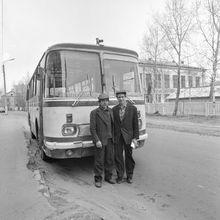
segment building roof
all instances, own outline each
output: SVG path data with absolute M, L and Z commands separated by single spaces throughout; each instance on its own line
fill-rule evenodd
M 209 96 L 210 90 L 210 86 L 203 86 L 205 87 L 193 88 L 185 88 L 180 90 L 180 94 L 179 98 L 181 99 L 188 98 L 208 98 Z M 220 97 L 220 86 L 215 86 L 215 97 Z M 166 99 L 169 100 L 176 99 L 176 92 L 172 92 Z
M 10 91 L 6 93 L 6 97 L 10 97 L 15 95 L 15 91 L 13 90 Z M 2 96 L 3 97 L 5 97 L 4 93 Z
M 156 64 L 158 68 L 171 69 L 175 69 L 177 68 L 177 64 L 174 62 L 162 61 L 158 61 Z M 181 65 L 181 70 L 189 70 L 189 69 L 191 70 L 204 72 L 207 70 L 205 69 L 200 67 L 190 66 L 183 63 Z M 139 63 L 141 65 L 145 65 L 149 67 L 152 67 L 153 68 L 155 64 L 153 60 L 140 60 Z

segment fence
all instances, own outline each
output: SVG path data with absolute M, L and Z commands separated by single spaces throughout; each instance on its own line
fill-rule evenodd
M 220 116 L 220 102 L 213 103 L 211 102 L 183 102 L 179 101 L 177 115 L 193 115 L 212 116 Z M 166 103 L 158 103 L 154 104 L 150 103 L 146 103 L 146 113 L 151 114 L 158 112 L 162 115 L 172 115 L 174 110 L 175 103 L 173 102 L 168 102 Z

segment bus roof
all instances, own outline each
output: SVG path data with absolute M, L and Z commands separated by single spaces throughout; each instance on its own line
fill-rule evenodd
M 56 44 L 49 47 L 47 51 L 55 50 L 66 49 L 86 49 L 100 51 L 112 52 L 121 53 L 131 54 L 138 57 L 138 53 L 132 50 L 121 48 L 107 46 L 101 45 L 96 45 L 84 44 L 66 43 L 59 43 L 61 44 Z

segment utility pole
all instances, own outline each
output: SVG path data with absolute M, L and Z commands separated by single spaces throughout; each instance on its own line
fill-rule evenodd
M 4 85 L 4 98 L 5 112 L 7 115 L 7 106 L 6 91 L 6 86 L 5 73 L 5 69 L 3 61 L 3 52 L 4 48 L 3 41 L 3 0 L 1 2 L 1 19 L 2 17 L 1 22 L 1 34 L 2 32 L 1 41 L 1 56 L 0 60 L 1 58 L 2 68 L 3 77 Z
M 2 34 L 1 45 L 2 49 L 1 58 L 0 57 L 1 61 L 0 60 L 2 67 L 3 78 L 4 86 L 4 98 L 5 110 L 5 114 L 9 113 L 8 112 L 7 100 L 6 93 L 7 92 L 6 87 L 6 81 L 5 66 L 4 64 L 9 61 L 12 61 L 16 59 L 14 58 L 10 58 L 5 60 L 3 59 L 4 55 L 4 32 L 3 34 L 4 30 L 4 26 L 3 28 L 4 25 L 3 18 L 4 20 L 3 11 L 4 13 L 3 9 L 4 5 L 3 4 L 3 0 L 1 0 L 2 5 L 1 3 L 2 20 L 1 24 Z
M 6 82 L 5 69 L 5 65 L 4 65 L 6 62 L 15 60 L 15 58 L 12 58 L 2 61 L 2 70 L 3 74 L 4 88 L 4 93 L 5 99 L 4 97 L 5 109 L 5 114 L 9 113 L 8 112 L 7 103 L 6 90 L 7 92 L 6 87 Z
M 6 93 L 6 84 L 5 71 L 5 67 L 3 63 L 2 65 L 3 78 L 4 84 L 4 100 L 5 110 L 5 114 L 9 113 L 8 112 L 7 100 Z

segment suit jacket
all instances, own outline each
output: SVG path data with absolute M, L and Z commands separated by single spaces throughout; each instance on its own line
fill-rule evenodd
M 127 104 L 123 120 L 121 122 L 119 114 L 120 106 L 118 105 L 114 106 L 112 110 L 113 110 L 114 122 L 114 139 L 115 143 L 118 143 L 121 135 L 122 135 L 126 144 L 129 145 L 131 144 L 132 139 L 136 138 L 137 140 L 139 137 L 139 132 L 138 121 L 137 108 L 129 103 L 127 103 Z
M 108 140 L 107 133 L 107 123 L 103 115 L 102 111 L 99 107 L 90 112 L 90 130 L 94 144 L 95 143 L 100 140 L 103 145 L 107 145 L 107 138 Z M 111 108 L 108 108 L 110 115 L 111 122 L 112 128 L 112 139 L 114 138 L 113 127 L 113 113 Z

